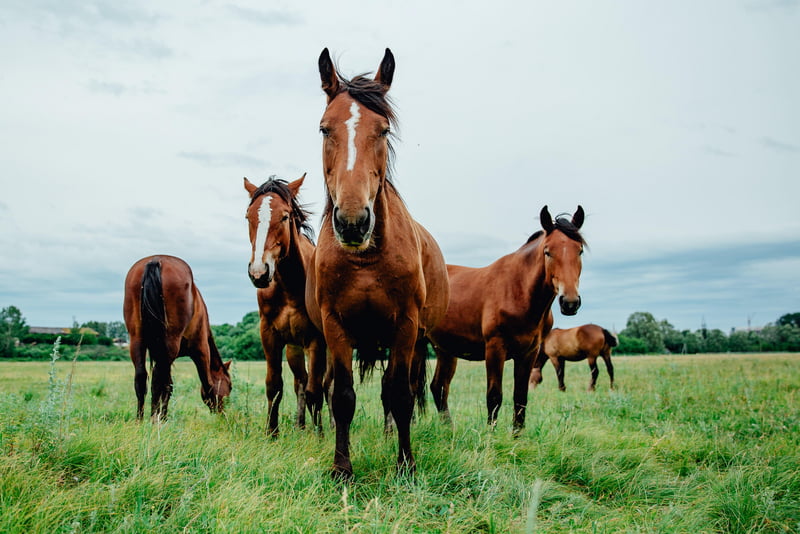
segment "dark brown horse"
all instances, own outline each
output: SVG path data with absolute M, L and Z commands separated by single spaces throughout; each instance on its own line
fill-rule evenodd
M 285 346 L 287 360 L 294 377 L 294 389 L 297 400 L 296 420 L 299 427 L 304 427 L 307 405 L 315 428 L 321 430 L 322 383 L 326 362 L 326 347 L 322 333 L 310 322 L 306 308 L 305 288 L 307 272 L 314 249 L 313 232 L 308 222 L 308 214 L 298 201 L 298 192 L 305 178 L 304 174 L 300 179 L 290 183 L 273 177 L 259 187 L 244 179 L 244 186 L 251 198 L 246 214 L 251 244 L 251 257 L 248 266 L 249 277 L 256 287 L 260 318 L 260 333 L 267 366 L 266 381 L 266 394 L 268 401 L 268 432 L 273 436 L 278 434 L 279 406 L 283 396 L 282 355 Z M 308 353 L 310 374 L 306 369 L 304 350 Z
M 564 378 L 564 362 L 569 361 L 581 361 L 587 358 L 591 373 L 590 391 L 594 391 L 599 371 L 596 363 L 597 357 L 603 357 L 610 379 L 611 388 L 614 389 L 614 373 L 611 358 L 611 348 L 618 346 L 618 340 L 611 332 L 597 325 L 590 324 L 568 329 L 553 328 L 545 337 L 532 371 L 530 383 L 534 387 L 541 383 L 542 379 L 541 369 L 549 360 L 555 368 L 560 390 L 565 391 Z
M 232 385 L 228 369 L 231 362 L 223 363 L 212 336 L 206 305 L 193 279 L 192 271 L 186 262 L 176 257 L 165 255 L 145 257 L 136 262 L 129 271 L 126 278 L 123 310 L 125 323 L 130 337 L 130 354 L 135 370 L 134 384 L 138 402 L 137 418 L 142 420 L 147 384 L 146 353 L 149 352 L 152 368 L 151 401 L 151 418 L 165 420 L 172 389 L 171 365 L 178 356 L 187 355 L 191 357 L 197 369 L 201 384 L 201 397 L 212 412 L 222 412 L 223 399 L 230 394 Z
M 450 284 L 450 300 L 446 316 L 428 336 L 437 354 L 437 365 L 431 388 L 437 408 L 449 421 L 448 394 L 458 358 L 476 361 L 485 360 L 487 373 L 487 395 L 488 423 L 494 426 L 502 400 L 502 376 L 506 360 L 514 359 L 514 406 L 513 425 L 516 432 L 524 426 L 530 374 L 541 340 L 541 329 L 555 297 L 559 297 L 561 312 L 566 315 L 575 315 L 581 303 L 578 288 L 584 242 L 579 230 L 583 223 L 584 213 L 580 205 L 571 220 L 560 216 L 554 222 L 546 206 L 540 211 L 540 221 L 544 230 L 534 233 L 523 246 L 515 252 L 502 257 L 487 267 L 476 268 L 448 265 Z
M 338 75 L 326 48 L 319 57 L 319 70 L 327 104 L 319 126 L 323 139 L 323 167 L 327 199 L 313 265 L 308 277 L 307 300 L 312 320 L 323 330 L 330 352 L 325 382 L 329 391 L 329 401 L 336 427 L 336 443 L 333 467 L 333 477 L 349 478 L 353 475 L 350 454 L 350 427 L 356 403 L 353 381 L 353 350 L 358 350 L 362 372 L 388 351 L 388 360 L 382 382 L 383 409 L 393 418 L 397 428 L 399 449 L 397 467 L 412 473 L 415 469 L 410 440 L 410 423 L 415 398 L 424 397 L 424 387 L 411 385 L 412 376 L 424 381 L 424 364 L 417 361 L 425 335 L 444 314 L 448 299 L 447 275 L 442 253 L 432 236 L 412 218 L 390 178 L 392 147 L 390 143 L 391 129 L 395 127 L 395 113 L 387 97 L 395 69 L 394 57 L 388 48 L 374 79 L 359 75 L 349 81 Z

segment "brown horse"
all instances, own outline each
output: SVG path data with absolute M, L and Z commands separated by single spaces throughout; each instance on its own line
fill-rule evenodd
M 327 199 L 313 265 L 309 273 L 307 292 L 310 317 L 323 331 L 330 353 L 325 381 L 336 429 L 336 442 L 333 469 L 333 477 L 352 478 L 350 451 L 350 427 L 356 404 L 352 364 L 354 348 L 358 351 L 362 373 L 388 352 L 388 361 L 382 381 L 382 397 L 385 412 L 392 416 L 397 427 L 399 450 L 397 463 L 399 469 L 413 472 L 415 468 L 410 442 L 410 424 L 414 401 L 424 397 L 424 387 L 412 386 L 412 376 L 424 383 L 424 364 L 417 361 L 426 332 L 445 314 L 449 291 L 444 260 L 438 245 L 428 232 L 412 218 L 390 178 L 392 158 L 391 131 L 396 122 L 394 111 L 386 95 L 392 81 L 395 65 L 393 54 L 387 49 L 374 80 L 360 75 L 348 81 L 338 75 L 326 48 L 319 57 L 319 72 L 328 103 L 319 125 L 323 140 L 323 167 Z
M 543 231 L 535 232 L 520 249 L 497 260 L 487 267 L 475 268 L 447 265 L 451 288 L 449 306 L 445 317 L 428 336 L 437 354 L 436 372 L 430 386 L 437 408 L 444 418 L 449 420 L 448 395 L 458 358 L 476 361 L 485 360 L 487 373 L 487 395 L 488 423 L 494 427 L 502 400 L 502 380 L 504 364 L 509 359 L 514 359 L 514 404 L 513 427 L 516 432 L 524 426 L 530 374 L 541 340 L 541 329 L 555 297 L 559 297 L 561 312 L 566 315 L 575 315 L 581 303 L 578 288 L 584 241 L 579 231 L 584 219 L 583 209 L 579 206 L 571 220 L 560 216 L 553 221 L 546 205 L 539 214 Z
M 224 397 L 229 396 L 232 386 L 229 371 L 230 362 L 223 363 L 214 341 L 210 326 L 206 305 L 193 279 L 192 271 L 186 262 L 176 257 L 165 255 L 156 255 L 141 259 L 132 266 L 126 277 L 123 309 L 125 322 L 130 338 L 130 354 L 135 370 L 134 384 L 138 402 L 137 419 L 143 419 L 144 402 L 147 388 L 146 352 L 149 352 L 152 367 L 151 418 L 165 420 L 172 389 L 171 365 L 178 356 L 187 355 L 191 357 L 197 369 L 201 384 L 201 397 L 212 412 L 222 412 Z
M 314 249 L 312 229 L 308 222 L 308 212 L 298 203 L 298 193 L 306 175 L 291 183 L 273 177 L 259 187 L 244 179 L 244 186 L 250 197 L 246 217 L 248 221 L 251 246 L 251 257 L 248 266 L 249 277 L 256 287 L 260 318 L 260 333 L 267 366 L 266 381 L 266 394 L 268 401 L 268 433 L 274 436 L 278 434 L 279 406 L 283 396 L 282 355 L 285 346 L 287 360 L 294 377 L 294 389 L 297 400 L 296 420 L 299 427 L 305 427 L 305 412 L 307 404 L 315 428 L 321 431 L 322 383 L 326 362 L 326 347 L 322 333 L 310 322 L 306 308 L 306 275 Z M 308 353 L 310 375 L 306 370 L 304 350 Z
M 587 358 L 591 373 L 590 391 L 594 391 L 599 371 L 596 363 L 597 357 L 603 357 L 610 379 L 611 388 L 614 389 L 614 373 L 611 358 L 611 348 L 618 346 L 618 340 L 611 332 L 597 325 L 587 324 L 582 326 L 566 329 L 554 328 L 545 337 L 532 371 L 530 383 L 535 388 L 542 380 L 541 368 L 550 360 L 555 368 L 560 390 L 565 392 L 564 377 L 564 362 L 569 361 L 581 361 Z

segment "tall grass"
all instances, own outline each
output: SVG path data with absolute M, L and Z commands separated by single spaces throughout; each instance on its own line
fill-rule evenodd
M 224 416 L 212 416 L 199 399 L 199 384 L 190 360 L 175 365 L 175 387 L 166 424 L 136 423 L 132 367 L 122 362 L 0 363 L 0 532 L 751 532 L 795 532 L 800 530 L 800 403 L 800 355 L 728 355 L 710 357 L 617 358 L 618 389 L 611 392 L 601 378 L 596 394 L 585 392 L 589 370 L 578 364 L 567 366 L 567 393 L 558 392 L 553 371 L 546 369 L 544 383 L 530 394 L 528 425 L 519 438 L 513 439 L 510 426 L 510 371 L 497 430 L 485 427 L 484 367 L 462 361 L 451 390 L 452 426 L 441 422 L 432 407 L 416 421 L 411 433 L 419 472 L 412 478 L 395 473 L 396 437 L 383 435 L 378 376 L 357 388 L 358 402 L 351 433 L 355 480 L 347 485 L 330 480 L 334 434 L 328 429 L 323 437 L 293 427 L 294 397 L 288 390 L 281 408 L 281 434 L 276 440 L 265 437 L 264 363 L 234 363 L 234 389 Z

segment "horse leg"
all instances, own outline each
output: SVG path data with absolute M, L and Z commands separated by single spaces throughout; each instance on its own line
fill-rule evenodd
M 587 358 L 590 369 L 591 375 L 591 379 L 589 387 L 589 391 L 595 391 L 596 382 L 599 374 L 599 372 L 596 361 L 596 356 L 591 356 Z
M 198 343 L 194 344 L 188 351 L 190 357 L 195 365 L 201 385 L 201 397 L 212 413 L 219 410 L 219 405 L 217 400 L 214 395 L 212 385 L 209 379 L 211 375 L 210 364 L 210 348 L 207 338 L 202 338 Z
M 332 474 L 333 478 L 347 480 L 352 478 L 353 474 L 350 456 L 350 427 L 355 410 L 356 402 L 356 395 L 353 385 L 352 354 L 352 347 L 345 341 L 346 337 L 340 325 L 334 321 L 328 320 L 324 323 L 325 337 L 328 342 L 331 353 L 326 379 L 329 393 L 329 405 L 335 424 L 336 441 Z
M 286 345 L 286 358 L 294 377 L 294 390 L 296 395 L 297 403 L 296 423 L 298 428 L 305 429 L 306 393 L 306 388 L 308 381 L 308 375 L 305 365 L 305 355 L 302 347 L 294 345 Z
M 565 359 L 561 358 L 552 358 L 551 356 L 550 360 L 555 368 L 559 386 L 559 391 L 565 391 L 564 376 Z
M 279 432 L 278 426 L 279 416 L 279 408 L 283 394 L 282 363 L 282 355 L 284 344 L 277 340 L 271 332 L 265 333 L 262 329 L 262 344 L 265 356 L 267 369 L 265 382 L 266 390 L 266 395 L 268 402 L 268 413 L 267 434 L 271 437 L 277 437 Z
M 535 354 L 529 354 L 514 359 L 514 386 L 513 397 L 514 403 L 513 430 L 514 436 L 518 435 L 525 425 L 526 409 L 528 398 L 529 382 Z
M 391 409 L 391 388 L 389 382 L 389 375 L 388 371 L 383 374 L 381 381 L 381 398 L 384 414 L 384 434 L 388 435 L 392 433 L 394 425 L 394 420 Z
M 391 410 L 397 429 L 398 441 L 398 452 L 397 465 L 398 471 L 413 475 L 416 466 L 411 447 L 410 432 L 410 426 L 414 400 L 411 388 L 411 370 L 418 331 L 415 318 L 410 318 L 399 326 L 395 344 L 391 349 L 389 360 L 384 376 L 386 386 L 385 390 L 389 398 Z
M 324 394 L 323 379 L 326 369 L 326 350 L 324 341 L 320 340 L 314 340 L 308 344 L 306 348 L 308 359 L 309 376 L 305 388 L 306 401 L 311 416 L 312 424 L 317 432 L 322 433 L 322 427 L 321 416 Z
M 157 355 L 152 371 L 151 390 L 151 418 L 163 421 L 167 419 L 168 405 L 173 389 L 173 382 L 171 374 L 171 365 L 178 356 L 180 351 L 181 342 L 180 338 L 165 341 L 166 354 L 161 354 Z M 151 358 L 153 358 L 152 351 Z
M 545 354 L 543 349 L 540 349 L 534 360 L 531 372 L 530 379 L 530 387 L 536 388 L 543 380 L 542 369 L 549 357 Z
M 148 375 L 146 367 L 146 349 L 140 338 L 132 336 L 129 349 L 131 358 L 135 369 L 134 387 L 137 398 L 137 420 L 141 421 L 143 419 L 145 398 L 147 389 L 147 383 Z
M 438 349 L 436 350 L 437 360 L 434 376 L 431 382 L 430 387 L 436 408 L 440 415 L 442 420 L 447 423 L 452 423 L 451 415 L 449 410 L 448 401 L 450 385 L 457 367 L 457 359 L 448 355 Z
M 497 417 L 503 399 L 502 384 L 503 371 L 506 357 L 506 352 L 500 341 L 495 339 L 490 339 L 486 345 L 485 362 L 487 374 L 487 391 L 486 398 L 488 415 L 487 422 L 493 429 L 496 425 Z
M 614 390 L 614 371 L 611 359 L 610 349 L 607 349 L 601 353 L 601 354 L 605 363 L 606 368 L 610 378 L 610 388 Z

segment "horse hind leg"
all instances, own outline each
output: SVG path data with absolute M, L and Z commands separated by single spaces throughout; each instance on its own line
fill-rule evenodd
M 596 384 L 599 373 L 598 367 L 597 366 L 596 357 L 589 357 L 588 362 L 590 369 L 591 375 L 591 379 L 590 384 L 588 390 L 593 392 L 596 388 Z
M 323 379 L 326 369 L 326 354 L 324 342 L 315 341 L 311 343 L 306 349 L 308 356 L 309 375 L 305 385 L 305 392 L 306 402 L 315 431 L 322 434 L 322 408 L 325 397 L 323 383 Z
M 613 389 L 615 388 L 614 381 L 614 370 L 611 359 L 610 349 L 606 349 L 602 354 L 603 359 L 605 363 L 607 371 L 609 375 L 610 379 L 610 388 Z
M 436 408 L 440 415 L 442 421 L 446 423 L 453 423 L 449 409 L 448 401 L 450 384 L 453 378 L 457 365 L 457 359 L 449 356 L 437 350 L 437 361 L 433 379 L 431 380 L 430 388 Z
M 563 392 L 566 390 L 564 381 L 565 367 L 565 360 L 562 358 L 552 358 L 551 361 L 555 368 L 557 377 L 559 390 Z
M 141 339 L 131 339 L 130 346 L 130 354 L 135 369 L 134 388 L 137 399 L 137 420 L 141 421 L 143 419 L 145 398 L 146 396 L 148 375 L 146 367 L 146 349 Z

